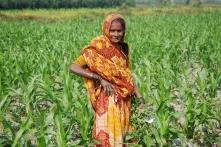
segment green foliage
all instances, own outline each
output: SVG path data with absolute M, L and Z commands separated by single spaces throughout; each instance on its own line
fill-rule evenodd
M 13 9 L 32 8 L 71 8 L 88 7 L 92 8 L 97 7 L 110 7 L 119 6 L 123 4 L 129 5 L 133 5 L 134 7 L 134 0 L 18 0 L 1 0 L 0 3 L 0 8 L 3 9 Z
M 135 146 L 205 146 L 220 145 L 220 125 L 221 119 L 220 96 L 221 70 L 220 17 L 220 12 L 212 13 L 186 15 L 164 14 L 148 16 L 126 16 L 127 28 L 126 39 L 130 46 L 132 67 L 138 84 L 146 102 L 145 109 L 141 112 L 137 110 L 139 103 L 133 98 L 133 113 L 131 122 L 135 130 L 126 137 L 128 145 Z M 94 142 L 91 137 L 91 132 L 93 121 L 93 114 L 84 88 L 82 79 L 69 73 L 68 67 L 80 54 L 82 48 L 89 43 L 91 39 L 100 34 L 101 30 L 102 17 L 94 18 L 82 18 L 67 20 L 60 20 L 48 23 L 26 20 L 21 21 L 1 20 L 0 25 L 0 71 L 0 144 L 4 145 L 25 146 L 93 146 Z

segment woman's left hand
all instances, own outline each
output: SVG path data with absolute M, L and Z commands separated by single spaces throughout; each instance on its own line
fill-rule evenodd
M 144 108 L 144 104 L 145 102 L 143 97 L 141 96 L 140 95 L 139 99 L 141 103 L 138 108 L 139 110 L 143 110 Z
M 138 107 L 139 110 L 142 111 L 144 110 L 144 103 L 141 103 Z

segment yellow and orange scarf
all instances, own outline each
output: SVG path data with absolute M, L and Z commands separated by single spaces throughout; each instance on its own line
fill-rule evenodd
M 132 94 L 134 90 L 134 86 L 131 72 L 128 65 L 128 57 L 122 50 L 120 45 L 116 45 L 112 44 L 109 38 L 109 30 L 112 21 L 118 18 L 122 18 L 122 16 L 118 14 L 112 14 L 107 17 L 104 21 L 103 26 L 103 35 L 102 35 L 98 37 L 93 40 L 92 41 L 90 45 L 83 49 L 82 55 L 83 55 L 86 62 L 89 70 L 96 73 L 114 85 L 117 92 L 115 93 L 118 101 L 119 100 L 125 99 Z M 86 88 L 87 88 L 92 104 L 93 106 L 93 104 L 102 91 L 102 88 L 100 84 L 93 80 L 87 79 L 85 79 Z

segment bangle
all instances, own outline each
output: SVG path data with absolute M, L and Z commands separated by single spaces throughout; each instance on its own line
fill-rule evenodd
M 139 98 L 142 104 L 146 103 L 145 102 L 143 96 L 139 97 Z

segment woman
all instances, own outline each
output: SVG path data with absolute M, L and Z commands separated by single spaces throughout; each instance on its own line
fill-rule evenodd
M 103 24 L 103 35 L 100 36 L 91 41 L 90 45 L 83 49 L 82 54 L 70 67 L 70 71 L 85 78 L 85 83 L 90 99 L 92 106 L 94 110 L 94 115 L 93 138 L 99 141 L 99 144 L 95 146 L 107 147 L 114 146 L 123 146 L 124 139 L 126 134 L 130 128 L 129 122 L 131 105 L 131 99 L 132 95 L 134 95 L 142 100 L 142 103 L 140 107 L 142 107 L 144 101 L 136 87 L 133 80 L 131 72 L 129 68 L 129 51 L 127 43 L 124 42 L 125 28 L 125 22 L 123 18 L 120 14 L 111 14 L 106 17 Z

